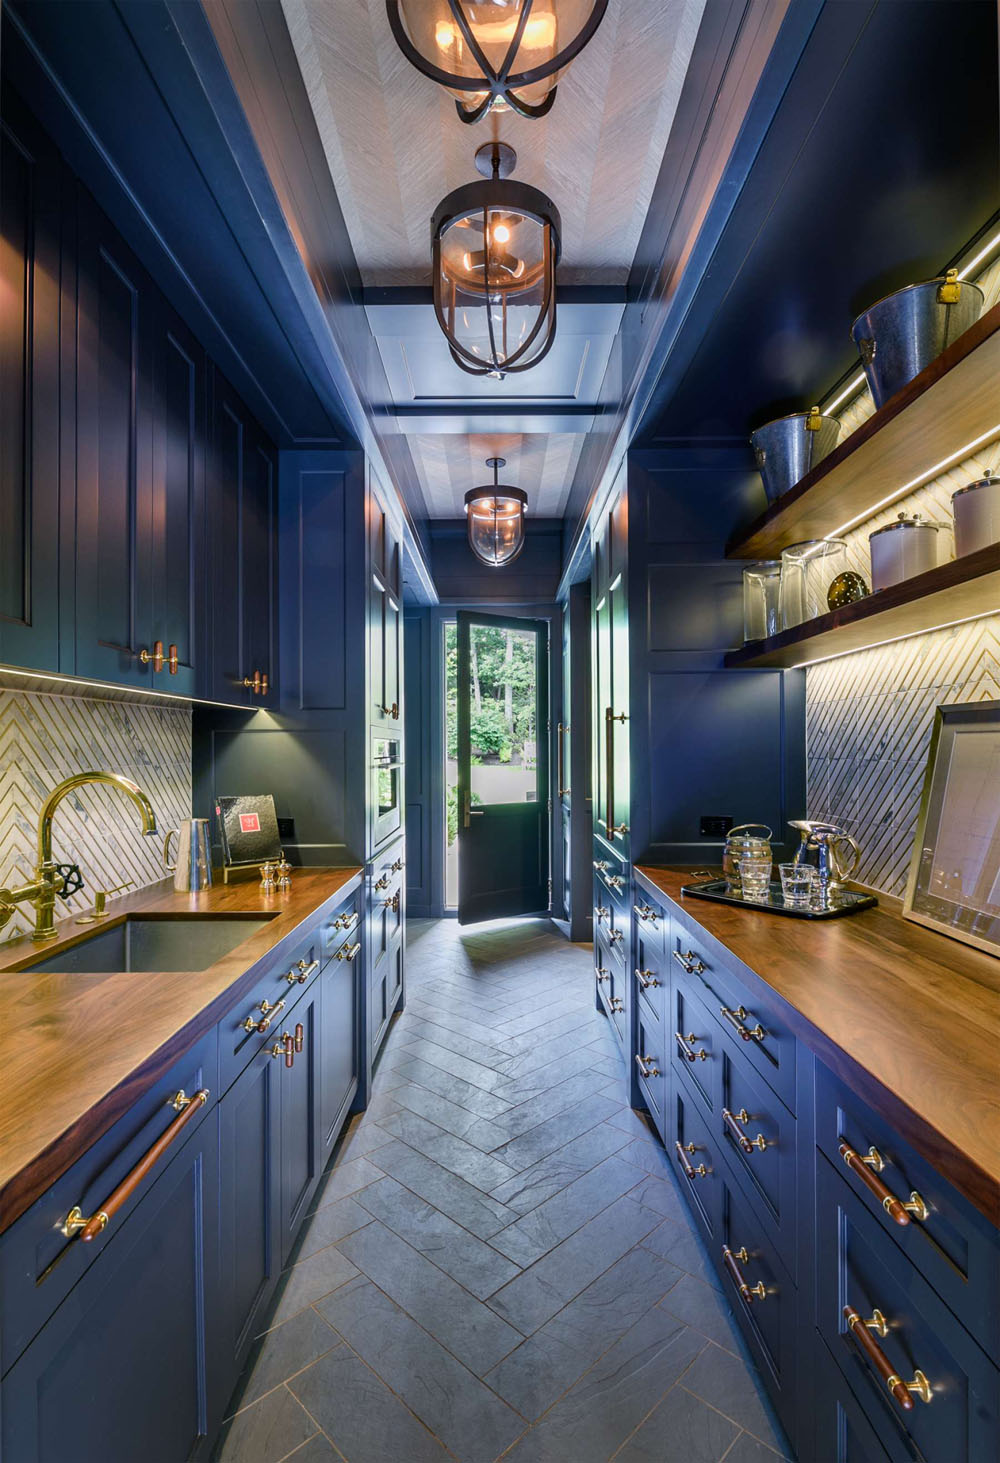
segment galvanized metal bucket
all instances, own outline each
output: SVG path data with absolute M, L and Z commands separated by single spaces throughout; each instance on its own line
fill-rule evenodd
M 944 277 L 904 288 L 877 302 L 855 320 L 852 330 L 876 407 L 880 407 L 914 378 L 979 318 L 984 302 L 983 291 L 976 285 L 959 281 L 955 270 L 949 270 Z
M 792 487 L 827 455 L 837 443 L 841 425 L 836 419 L 823 415 L 814 407 L 807 413 L 798 413 L 774 420 L 753 432 L 750 439 L 757 465 L 762 477 L 768 502 L 773 502 Z

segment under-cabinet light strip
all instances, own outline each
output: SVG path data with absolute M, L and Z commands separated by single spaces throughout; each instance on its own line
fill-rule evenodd
M 993 251 L 1000 247 L 1000 233 L 996 233 L 990 240 L 959 272 L 958 279 L 963 280 L 974 270 L 988 258 Z
M 65 675 L 58 675 L 40 671 L 0 666 L 0 693 L 6 688 L 3 683 L 6 677 L 16 677 L 30 681 L 40 681 L 54 684 L 69 689 L 84 688 L 116 693 L 123 698 L 144 697 L 160 700 L 169 700 L 188 705 L 210 705 L 237 711 L 261 711 L 263 707 L 239 706 L 207 698 L 186 696 L 180 693 L 125 686 L 119 684 Z
M 908 632 L 899 636 L 889 637 L 883 640 L 841 651 L 800 663 L 796 666 L 788 669 L 806 669 L 819 664 L 853 655 L 863 654 L 871 650 L 950 628 L 956 627 L 1000 614 L 1000 609 L 991 609 L 977 614 Z
M 835 400 L 822 407 L 823 415 L 830 415 L 851 398 L 866 384 L 867 379 L 863 371 L 851 380 Z

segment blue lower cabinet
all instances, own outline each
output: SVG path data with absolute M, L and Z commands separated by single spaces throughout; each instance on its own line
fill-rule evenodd
M 281 1070 L 280 1135 L 280 1216 L 282 1265 L 288 1259 L 322 1171 L 320 1127 L 320 1078 L 323 1060 L 320 1043 L 322 983 L 315 981 L 293 1008 L 274 1044 L 290 1047 L 292 1051 L 274 1059 Z
M 2 1455 L 13 1463 L 132 1463 L 181 1463 L 203 1455 L 221 1420 L 224 1388 L 219 1375 L 220 1354 L 212 1330 L 220 1287 L 218 1236 L 218 1109 L 213 1110 L 171 1160 L 146 1195 L 3 1380 Z
M 353 938 L 347 945 L 341 945 L 321 973 L 320 1049 L 321 1053 L 319 1126 L 323 1165 L 329 1158 L 358 1089 L 359 1077 L 358 1011 L 360 994 L 361 942 Z
M 809 1437 L 801 1443 L 800 1451 L 803 1458 L 820 1460 L 824 1463 L 889 1463 L 889 1455 L 882 1446 L 875 1431 L 822 1340 L 817 1333 L 812 1352 L 812 1379 L 813 1401 L 808 1429 Z

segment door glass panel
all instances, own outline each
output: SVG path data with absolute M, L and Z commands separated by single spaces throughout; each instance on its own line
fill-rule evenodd
M 470 780 L 472 805 L 518 804 L 537 801 L 536 684 L 536 635 L 534 631 L 473 624 L 470 628 L 470 662 L 469 717 L 471 761 Z

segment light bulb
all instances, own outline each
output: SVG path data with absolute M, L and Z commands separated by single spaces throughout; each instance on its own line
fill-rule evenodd
M 505 223 L 498 223 L 493 230 L 493 238 L 495 242 L 502 244 L 509 242 L 511 234 L 510 228 Z
M 435 32 L 435 39 L 436 43 L 440 49 L 446 50 L 454 44 L 456 36 L 455 28 L 450 22 L 438 22 Z

